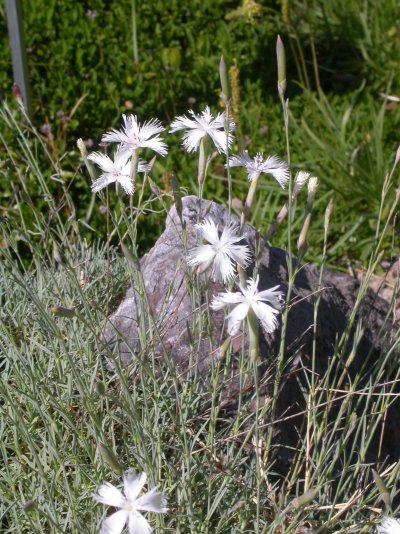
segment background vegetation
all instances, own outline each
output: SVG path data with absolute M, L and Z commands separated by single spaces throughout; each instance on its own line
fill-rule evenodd
M 289 86 L 287 93 L 291 102 L 291 145 L 293 167 L 307 169 L 320 178 L 320 214 L 324 209 L 327 197 L 335 195 L 334 237 L 337 243 L 330 253 L 332 262 L 365 261 L 371 249 L 374 222 L 379 206 L 381 186 L 397 148 L 400 113 L 398 104 L 381 98 L 380 92 L 400 95 L 398 6 L 396 0 L 323 2 L 314 0 L 273 2 L 204 1 L 170 2 L 167 9 L 164 2 L 107 1 L 77 2 L 31 0 L 22 4 L 33 101 L 34 121 L 54 161 L 54 168 L 48 171 L 50 193 L 60 196 L 60 180 L 71 194 L 81 231 L 91 235 L 104 234 L 104 220 L 97 208 L 89 214 L 90 193 L 86 171 L 78 168 L 80 157 L 75 144 L 77 138 L 84 137 L 91 149 L 97 149 L 102 133 L 119 124 L 121 113 L 132 111 L 143 120 L 158 116 L 167 126 L 176 114 L 186 112 L 189 107 L 199 112 L 209 103 L 215 111 L 219 108 L 217 64 L 222 53 L 229 65 L 236 66 L 237 122 L 235 152 L 247 147 L 251 153 L 259 151 L 285 156 L 282 117 L 276 90 L 275 39 L 279 31 L 287 48 Z M 30 193 L 35 198 L 36 180 L 26 169 L 26 162 L 12 131 L 4 122 L 0 125 L 3 145 L 0 185 L 2 212 L 12 218 L 21 199 L 17 168 L 24 170 Z M 193 187 L 196 163 L 184 153 L 176 136 L 167 138 L 171 150 L 167 159 L 158 158 L 153 174 L 160 187 L 169 188 L 168 170 L 176 173 L 182 186 Z M 0 49 L 0 85 L 4 97 L 15 107 L 11 94 L 12 78 L 4 11 L 1 6 L 3 16 Z M 281 202 L 277 187 L 265 183 L 255 222 L 262 230 L 268 227 L 274 207 L 268 203 L 272 192 L 278 206 Z M 154 217 L 148 217 L 142 224 L 139 241 L 142 250 L 148 248 L 159 234 L 162 223 Z M 206 192 L 217 198 L 225 195 L 226 183 L 221 175 L 221 160 L 215 159 L 214 180 L 208 180 Z M 310 259 L 316 259 L 321 242 L 315 234 L 309 251 Z M 13 164 L 5 157 L 4 143 L 13 152 Z M 244 189 L 237 183 L 234 193 L 243 199 Z M 43 200 L 36 195 L 35 203 L 44 207 Z M 66 218 L 70 211 L 59 204 Z

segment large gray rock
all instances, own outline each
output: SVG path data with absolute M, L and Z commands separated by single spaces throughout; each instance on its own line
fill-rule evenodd
M 161 355 L 167 353 L 181 372 L 196 361 L 201 372 L 206 373 L 219 354 L 224 316 L 224 311 L 210 312 L 206 305 L 214 295 L 224 289 L 222 285 L 211 281 L 207 273 L 196 279 L 185 261 L 186 252 L 198 243 L 197 232 L 194 225 L 207 214 L 222 228 L 227 222 L 228 213 L 225 208 L 213 202 L 203 201 L 200 217 L 198 197 L 189 196 L 182 199 L 183 228 L 175 206 L 171 208 L 167 218 L 165 230 L 151 250 L 140 261 L 140 270 L 147 296 L 161 339 L 155 350 Z M 356 299 L 359 283 L 356 279 L 344 274 L 324 269 L 321 288 L 318 293 L 320 270 L 317 266 L 304 264 L 296 275 L 286 334 L 286 344 L 288 356 L 299 350 L 310 351 L 313 337 L 314 305 L 318 295 L 321 296 L 318 310 L 317 347 L 320 361 L 330 355 L 335 343 L 346 327 Z M 136 287 L 130 287 L 118 309 L 108 318 L 104 333 L 105 339 L 121 356 L 124 363 L 128 363 L 134 353 L 140 349 L 137 324 L 144 319 L 141 315 L 140 296 L 140 283 Z M 284 250 L 267 246 L 252 227 L 246 224 L 243 230 L 243 239 L 253 251 L 257 248 L 260 280 L 259 290 L 277 285 L 286 294 L 288 279 L 287 263 L 288 257 Z M 382 335 L 377 336 L 386 319 L 387 303 L 373 292 L 368 290 L 359 309 L 363 320 L 364 333 L 359 343 L 358 352 L 367 352 L 375 347 L 379 349 L 382 342 Z M 274 357 L 279 345 L 280 329 L 261 340 L 261 359 Z M 242 347 L 242 340 L 239 335 L 234 341 L 234 348 Z M 254 270 L 252 265 L 247 272 L 251 276 Z M 202 332 L 197 329 L 202 324 Z
M 210 215 L 220 228 L 227 223 L 228 211 L 214 202 L 202 201 L 200 215 L 198 197 L 189 196 L 182 199 L 182 223 L 175 207 L 171 208 L 167 218 L 165 230 L 151 250 L 141 260 L 137 270 L 135 287 L 130 287 L 118 309 L 108 318 L 104 333 L 105 340 L 126 365 L 135 353 L 146 354 L 144 348 L 149 340 L 139 339 L 137 324 L 148 325 L 150 320 L 143 309 L 140 285 L 144 286 L 156 326 L 151 348 L 162 361 L 166 359 L 176 367 L 179 377 L 195 370 L 208 383 L 211 367 L 225 358 L 219 348 L 228 335 L 224 329 L 224 311 L 210 311 L 207 302 L 211 302 L 213 295 L 224 290 L 223 285 L 210 281 L 208 273 L 194 277 L 185 260 L 187 251 L 198 243 L 197 230 L 193 227 L 203 216 Z M 344 274 L 325 269 L 320 283 L 320 268 L 305 264 L 298 270 L 291 296 L 286 335 L 286 368 L 281 383 L 277 414 L 296 414 L 304 410 L 304 398 L 298 376 L 304 376 L 304 370 L 311 373 L 312 336 L 316 337 L 317 357 L 313 372 L 322 375 L 328 366 L 329 359 L 346 328 L 355 305 L 360 284 L 356 279 Z M 352 364 L 348 370 L 343 363 L 343 371 L 346 376 L 368 367 L 377 357 L 383 346 L 395 332 L 387 319 L 387 303 L 372 291 L 368 289 L 362 300 L 346 347 L 341 351 L 344 355 L 353 351 Z M 284 250 L 267 246 L 250 225 L 244 225 L 243 239 L 256 254 L 260 280 L 259 291 L 278 285 L 285 294 L 288 286 L 288 256 Z M 274 373 L 273 369 L 279 349 L 281 334 L 280 327 L 271 335 L 264 336 L 260 331 L 260 358 L 259 363 L 260 383 L 259 394 L 264 398 L 272 392 L 273 379 L 268 380 Z M 238 376 L 239 355 L 247 344 L 240 333 L 232 342 L 232 355 L 229 361 L 230 373 L 224 372 L 222 401 L 227 413 L 234 413 L 240 384 Z M 277 432 L 285 450 L 296 444 L 302 420 L 291 419 L 289 425 L 280 425 Z M 393 430 L 385 453 L 396 456 L 398 450 L 390 450 L 391 444 L 400 443 L 399 410 L 393 410 L 389 424 Z M 320 296 L 316 333 L 314 327 L 315 303 Z M 249 266 L 248 275 L 252 275 L 254 266 Z

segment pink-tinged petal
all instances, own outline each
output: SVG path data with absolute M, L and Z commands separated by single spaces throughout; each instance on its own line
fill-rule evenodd
M 99 534 L 121 534 L 124 528 L 129 516 L 129 512 L 125 510 L 120 510 L 107 518 L 103 523 Z
M 138 512 L 134 512 L 129 514 L 129 519 L 128 526 L 129 534 L 151 534 L 152 530 L 148 522 L 145 517 Z
M 164 513 L 168 511 L 167 505 L 167 501 L 165 495 L 161 492 L 157 491 L 157 488 L 152 488 L 151 490 L 136 500 L 135 509 L 151 512 L 160 513 Z
M 215 252 L 211 245 L 200 245 L 189 252 L 187 259 L 187 263 L 192 266 L 201 264 L 202 262 L 208 263 L 213 261 L 215 257 Z
M 127 499 L 132 502 L 135 501 L 142 489 L 146 483 L 147 477 L 146 473 L 143 472 L 139 474 L 134 473 L 130 472 L 125 472 L 123 477 L 124 485 L 124 492 Z
M 249 305 L 246 303 L 241 303 L 232 310 L 228 316 L 228 333 L 232 336 L 238 333 L 242 322 L 247 315 L 249 310 Z
M 121 508 L 126 501 L 124 495 L 114 486 L 107 482 L 99 487 L 97 494 L 93 494 L 93 497 L 96 501 L 107 505 Z
M 278 327 L 278 322 L 276 316 L 279 312 L 267 304 L 260 302 L 252 302 L 252 308 L 254 312 L 259 320 L 263 328 L 266 333 L 271 333 Z
M 113 175 L 109 174 L 103 174 L 96 180 L 92 183 L 91 189 L 94 194 L 110 184 L 116 181 L 116 179 Z

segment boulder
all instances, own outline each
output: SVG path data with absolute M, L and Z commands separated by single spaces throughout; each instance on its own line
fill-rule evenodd
M 207 305 L 215 294 L 224 290 L 222 284 L 213 282 L 208 272 L 195 276 L 186 263 L 186 252 L 198 243 L 196 223 L 207 215 L 221 228 L 226 224 L 229 216 L 226 208 L 214 202 L 202 201 L 201 208 L 197 196 L 182 197 L 181 217 L 174 205 L 167 216 L 165 230 L 150 251 L 142 258 L 135 274 L 136 284 L 128 289 L 123 301 L 107 321 L 104 331 L 104 338 L 115 354 L 119 354 L 124 365 L 143 348 L 143 340 L 139 341 L 138 324 L 148 324 L 148 318 L 140 303 L 141 295 L 140 286 L 144 287 L 157 329 L 152 348 L 160 359 L 169 358 L 181 377 L 194 370 L 207 384 L 211 368 L 225 359 L 225 352 L 219 349 L 227 337 L 224 323 L 225 311 L 211 311 Z M 300 369 L 311 372 L 313 341 L 315 335 L 317 351 L 313 372 L 320 374 L 324 373 L 343 333 L 347 329 L 357 299 L 360 283 L 356 278 L 334 271 L 307 264 L 299 265 L 296 258 L 292 258 L 293 266 L 298 268 L 291 294 L 286 334 L 285 351 L 286 365 L 281 384 L 278 412 L 286 416 L 304 411 L 304 399 L 296 372 Z M 382 349 L 397 332 L 388 318 L 388 303 L 372 290 L 367 290 L 357 306 L 357 312 L 346 347 L 342 348 L 344 373 L 350 376 L 376 359 Z M 278 285 L 284 294 L 288 289 L 288 254 L 284 250 L 269 246 L 250 225 L 246 224 L 243 229 L 243 240 L 255 254 L 260 279 L 259 291 Z M 259 393 L 264 397 L 271 394 L 273 382 L 274 368 L 281 340 L 281 327 L 272 334 L 264 335 L 260 330 L 260 355 L 259 360 L 260 386 Z M 232 341 L 229 379 L 225 370 L 223 402 L 228 413 L 234 412 L 240 384 L 238 377 L 239 355 L 246 344 L 245 333 L 236 336 Z M 302 423 L 301 418 L 279 427 L 280 441 L 287 445 L 296 443 Z M 399 428 L 399 415 L 395 415 L 390 426 Z M 347 370 L 346 357 L 351 354 L 351 363 Z M 248 267 L 248 276 L 252 276 L 254 265 Z M 399 444 L 400 438 L 396 433 L 394 440 Z M 318 318 L 314 330 L 315 314 Z M 231 219 L 239 221 L 233 214 Z

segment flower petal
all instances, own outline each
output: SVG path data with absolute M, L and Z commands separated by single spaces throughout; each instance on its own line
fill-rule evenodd
M 254 312 L 258 318 L 263 328 L 266 333 L 271 333 L 278 327 L 278 322 L 276 316 L 279 312 L 266 303 L 260 302 L 252 302 L 252 308 Z
M 206 136 L 206 132 L 201 129 L 193 129 L 185 132 L 183 138 L 183 145 L 189 153 L 196 151 L 199 146 L 201 139 Z
M 125 498 L 121 491 L 111 484 L 107 482 L 99 487 L 97 494 L 93 494 L 93 497 L 96 501 L 107 505 L 121 508 L 125 502 Z
M 249 305 L 243 302 L 237 306 L 232 310 L 228 316 L 228 333 L 232 336 L 236 334 L 239 330 L 241 324 L 243 320 L 247 315 L 249 310 Z
M 219 293 L 218 295 L 214 296 L 213 300 L 210 306 L 214 310 L 219 310 L 230 304 L 238 304 L 243 303 L 245 299 L 244 299 L 243 295 L 237 292 L 232 292 L 228 291 L 224 293 Z
M 99 178 L 92 183 L 91 189 L 94 194 L 110 184 L 116 181 L 116 177 L 109 173 L 105 173 L 107 174 L 102 174 Z
M 276 309 L 281 309 L 284 301 L 283 297 L 283 293 L 280 291 L 275 291 L 281 286 L 277 285 L 269 289 L 259 292 L 255 294 L 254 298 L 257 302 L 260 301 L 266 301 L 272 304 Z
M 94 152 L 89 155 L 87 159 L 88 159 L 92 161 L 102 169 L 103 171 L 108 172 L 113 172 L 114 168 L 114 163 L 109 157 L 104 154 L 98 153 L 99 152 Z
M 385 517 L 382 522 L 377 528 L 377 533 L 380 534 L 400 534 L 400 521 L 393 518 Z
M 228 254 L 222 251 L 221 251 L 216 254 L 214 262 L 214 271 L 216 280 L 222 280 L 225 284 L 234 277 L 235 273 L 234 266 Z
M 194 225 L 201 233 L 203 238 L 213 245 L 219 243 L 218 227 L 211 218 L 205 218 L 201 223 Z
M 99 534 L 121 534 L 124 528 L 129 516 L 129 512 L 125 510 L 120 510 L 107 518 L 103 523 Z
M 123 479 L 124 483 L 124 492 L 127 499 L 132 502 L 136 500 L 139 494 L 143 487 L 146 483 L 147 477 L 146 473 L 143 472 L 139 474 L 133 473 L 128 471 L 124 473 Z
M 138 512 L 133 512 L 129 514 L 129 519 L 128 526 L 129 534 L 151 534 L 152 530 L 148 522 L 145 517 Z
M 157 488 L 152 488 L 149 492 L 145 494 L 136 500 L 135 507 L 138 510 L 160 513 L 164 513 L 168 511 L 167 505 L 167 501 L 165 495 L 161 492 L 157 491 Z
M 199 245 L 194 249 L 189 252 L 187 259 L 187 263 L 192 266 L 200 264 L 205 262 L 208 263 L 213 261 L 215 256 L 215 252 L 211 245 Z
M 129 175 L 121 175 L 117 180 L 118 182 L 122 187 L 127 194 L 132 195 L 134 191 L 134 185 Z

